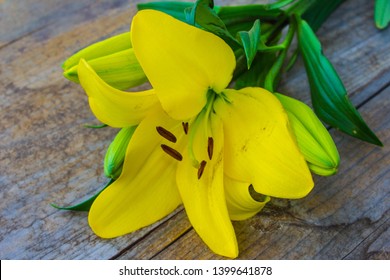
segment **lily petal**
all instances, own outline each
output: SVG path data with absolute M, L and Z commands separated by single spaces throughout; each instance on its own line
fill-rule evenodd
M 164 109 L 174 119 L 188 119 L 199 113 L 206 103 L 206 96 L 209 89 L 220 92 L 230 83 L 235 65 L 234 53 L 224 41 L 215 35 L 182 22 L 164 13 L 153 10 L 142 10 L 136 14 L 132 22 L 131 32 L 134 51 L 137 58 L 154 89 Z
M 214 104 L 214 110 L 223 119 L 225 136 L 225 174 L 238 181 L 251 182 L 258 193 L 283 198 L 299 198 L 305 196 L 314 187 L 310 172 L 303 156 L 300 152 L 290 130 L 287 116 L 281 104 L 273 94 L 261 88 L 245 88 L 238 91 L 234 90 L 224 90 L 225 98 L 219 98 Z
M 224 180 L 226 197 L 228 209 L 231 220 L 244 220 L 249 218 L 253 216 L 262 210 L 265 205 L 270 201 L 270 197 L 266 196 L 262 197 L 262 200 L 255 200 L 250 193 L 249 189 L 251 184 L 242 182 L 232 179 L 227 176 L 225 176 Z
M 223 183 L 223 136 L 222 123 L 215 115 L 211 124 L 210 135 L 206 135 L 206 128 L 208 120 L 206 118 L 196 134 L 194 141 L 194 153 L 198 160 L 204 159 L 206 164 L 201 175 L 198 169 L 193 166 L 191 160 L 187 155 L 183 159 L 183 163 L 178 165 L 177 176 L 177 183 L 184 206 L 190 221 L 195 230 L 212 251 L 216 253 L 227 257 L 234 258 L 238 256 L 238 247 L 235 233 L 228 214 L 225 197 Z M 207 140 L 211 136 L 214 140 L 212 156 L 212 160 L 209 160 Z
M 140 124 L 137 128 L 129 144 L 126 155 L 121 176 L 111 185 L 100 194 L 94 202 L 89 213 L 89 223 L 93 231 L 99 236 L 107 239 L 125 234 L 151 224 L 171 213 L 181 202 L 180 196 L 176 187 L 175 176 L 177 162 L 162 151 L 160 144 L 168 142 L 156 132 L 156 126 L 163 126 L 175 133 L 182 129 L 181 124 L 168 117 L 161 107 L 155 106 L 153 110 Z
M 89 65 L 84 59 L 81 59 L 78 66 L 78 72 L 80 83 L 86 92 L 89 98 L 89 102 L 91 109 L 96 117 L 102 122 L 113 127 L 126 127 L 136 125 L 144 118 L 151 107 L 158 102 L 158 100 L 153 90 L 149 90 L 140 92 L 129 92 L 121 91 L 112 87 L 103 81 Z

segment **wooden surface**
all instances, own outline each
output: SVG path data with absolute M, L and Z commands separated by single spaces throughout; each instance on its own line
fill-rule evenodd
M 82 124 L 95 123 L 82 88 L 63 78 L 60 65 L 68 56 L 88 44 L 127 30 L 135 10 L 134 0 L 99 1 L 91 0 L 76 1 L 48 0 L 25 1 L 19 0 L 0 0 L 0 242 L 0 259 L 221 259 L 205 246 L 193 230 L 182 208 L 178 209 L 163 221 L 128 235 L 113 240 L 104 240 L 95 236 L 88 226 L 86 213 L 62 212 L 51 207 L 50 203 L 69 205 L 80 201 L 103 186 L 106 181 L 103 175 L 102 164 L 105 151 L 116 131 L 111 129 L 95 130 L 84 128 Z M 241 259 L 390 259 L 390 171 L 390 28 L 380 32 L 373 25 L 373 1 L 359 0 L 348 0 L 331 16 L 318 33 L 326 54 L 339 72 L 352 100 L 368 123 L 386 146 L 382 148 L 361 142 L 332 129 L 341 157 L 340 173 L 332 177 L 315 177 L 316 187 L 305 199 L 293 201 L 275 199 L 258 215 L 246 221 L 234 223 L 239 245 Z M 310 94 L 301 62 L 300 60 L 278 90 L 307 101 Z M 215 1 L 219 3 L 250 3 L 250 1 Z

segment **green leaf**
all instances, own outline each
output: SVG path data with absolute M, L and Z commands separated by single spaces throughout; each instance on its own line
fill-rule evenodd
M 89 211 L 90 208 L 94 201 L 100 193 L 115 181 L 116 180 L 111 179 L 100 191 L 91 197 L 80 203 L 75 205 L 71 206 L 64 207 L 53 204 L 50 204 L 55 208 L 56 208 L 60 210 L 64 210 L 81 211 Z
M 310 26 L 301 18 L 297 17 L 298 37 L 299 47 L 303 57 L 308 78 L 310 85 L 313 108 L 320 119 L 332 126 L 352 136 L 376 145 L 382 146 L 382 144 L 375 134 L 369 128 L 359 113 L 349 100 L 344 86 L 337 73 L 328 59 L 324 55 L 319 41 Z
M 257 19 L 260 19 L 262 22 L 267 21 L 275 21 L 284 14 L 283 10 L 272 7 L 266 5 L 254 4 L 250 5 L 226 6 L 215 6 L 214 9 L 219 17 L 221 18 L 226 25 L 235 24 L 233 23 L 249 21 L 252 22 Z
M 251 68 L 243 73 L 237 77 L 235 87 L 237 89 L 248 87 L 264 87 L 266 77 L 268 74 L 269 70 L 275 62 L 276 58 L 277 58 L 275 53 L 259 53 L 255 58 L 252 63 Z
M 279 16 L 284 12 L 280 9 L 276 8 L 276 5 L 280 7 L 281 3 L 274 3 L 267 5 L 249 5 L 227 6 L 213 6 L 213 1 L 205 0 L 201 1 L 198 1 L 194 3 L 190 2 L 163 1 L 137 4 L 137 10 L 152 9 L 164 12 L 184 22 L 194 25 L 195 13 L 191 13 L 194 7 L 196 11 L 197 3 L 208 6 L 216 13 L 217 17 L 221 19 L 228 30 L 232 28 L 233 30 L 237 28 L 241 25 L 246 26 L 238 31 L 246 30 L 252 26 L 253 21 L 257 19 L 264 21 L 276 21 Z M 278 2 L 289 2 L 293 0 L 283 0 Z M 238 32 L 231 32 L 231 34 L 235 34 Z
M 210 32 L 220 37 L 231 47 L 235 50 L 239 44 L 235 38 L 231 35 L 223 21 L 221 19 L 213 9 L 213 0 L 197 0 L 192 7 L 186 9 L 186 20 L 188 23 L 197 25 Z
M 310 26 L 312 30 L 317 31 L 323 23 L 336 9 L 341 3 L 346 0 L 332 0 L 322 1 L 304 0 L 300 0 L 287 9 L 287 14 L 292 15 L 297 15 L 302 17 Z
M 187 8 L 193 6 L 193 3 L 189 2 L 166 1 L 164 1 L 164 2 L 160 1 L 162 2 L 141 3 L 137 4 L 137 6 L 138 10 L 151 9 L 160 11 L 170 15 L 181 21 L 186 22 L 186 19 L 184 11 Z
M 376 0 L 375 2 L 374 17 L 377 28 L 382 29 L 386 28 L 388 25 L 390 21 L 390 1 L 388 0 Z
M 246 22 L 248 21 L 233 23 L 229 25 L 226 25 L 227 29 L 230 34 L 237 34 L 238 32 L 248 30 L 252 28 L 254 19 L 252 22 Z M 260 27 L 263 28 L 263 26 Z
M 109 126 L 106 124 L 92 125 L 86 124 L 83 126 L 87 128 L 98 129 L 103 128 Z
M 195 19 L 196 21 L 196 16 L 195 14 L 197 5 L 197 1 L 193 6 L 189 7 L 184 10 L 185 18 L 185 22 L 191 25 L 195 26 L 196 24 Z
M 295 1 L 296 0 L 281 0 L 277 1 L 273 3 L 265 5 L 266 6 L 268 10 L 272 10 L 281 8 Z
M 248 31 L 242 31 L 238 32 L 239 39 L 243 47 L 247 60 L 247 65 L 248 69 L 249 69 L 254 58 L 257 52 L 257 51 L 261 36 L 260 21 L 256 20 L 253 25 L 251 29 Z
M 226 29 L 226 26 L 213 9 L 214 8 L 214 4 L 213 0 L 197 0 L 193 5 L 185 9 L 186 17 L 186 22 L 192 25 L 196 25 L 197 24 L 204 28 L 203 23 L 205 26 L 210 25 L 214 25 L 214 28 Z

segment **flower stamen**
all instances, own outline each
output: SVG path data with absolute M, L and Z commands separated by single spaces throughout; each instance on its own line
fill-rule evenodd
M 157 132 L 164 138 L 171 142 L 176 143 L 177 139 L 174 134 L 173 134 L 164 128 L 159 126 L 157 127 L 156 128 Z
M 183 158 L 183 156 L 176 150 L 166 145 L 162 144 L 161 146 L 162 150 L 175 159 L 179 161 L 181 161 Z
M 208 137 L 208 149 L 207 147 L 208 155 L 210 160 L 212 159 L 213 153 L 214 142 L 212 137 Z
M 185 134 L 187 135 L 188 133 L 189 126 L 188 122 L 182 122 L 183 129 Z
M 200 179 L 202 175 L 205 168 L 207 162 L 204 160 L 200 163 L 200 166 L 198 170 L 198 174 L 196 175 L 198 175 L 198 179 Z

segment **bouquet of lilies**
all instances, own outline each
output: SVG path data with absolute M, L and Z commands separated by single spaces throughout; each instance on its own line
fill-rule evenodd
M 138 5 L 139 10 L 132 20 L 130 31 L 91 45 L 71 56 L 63 65 L 65 77 L 81 85 L 87 94 L 91 111 L 103 125 L 120 129 L 108 148 L 104 162 L 104 172 L 110 182 L 94 196 L 77 205 L 57 208 L 70 210 L 89 211 L 89 226 L 100 237 L 111 238 L 127 234 L 160 220 L 182 204 L 194 229 L 213 252 L 233 259 L 238 256 L 238 245 L 231 221 L 248 219 L 260 211 L 271 198 L 297 199 L 306 196 L 314 186 L 312 173 L 326 177 L 338 171 L 339 153 L 323 122 L 352 136 L 376 145 L 382 145 L 349 100 L 345 89 L 333 66 L 323 53 L 315 32 L 343 0 L 281 0 L 268 4 L 233 6 L 215 6 L 211 0 L 199 0 L 194 3 L 186 2 L 156 2 Z M 277 92 L 277 86 L 282 74 L 293 65 L 298 55 L 303 58 L 309 83 L 313 110 L 301 101 Z M 389 1 L 377 1 L 376 23 L 383 29 L 389 21 Z M 145 84 L 150 83 L 150 89 L 142 91 L 127 90 Z M 298 47 L 292 47 L 294 37 Z

